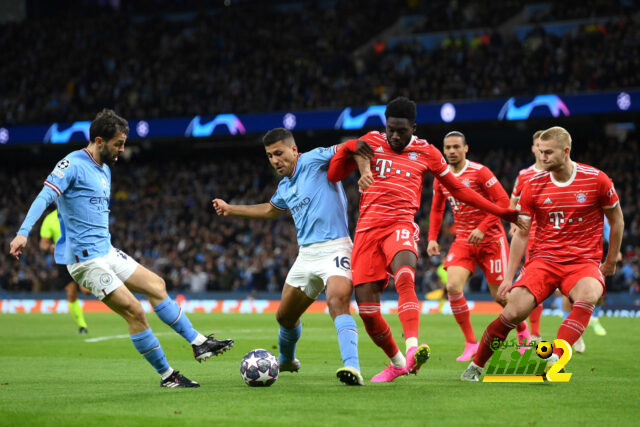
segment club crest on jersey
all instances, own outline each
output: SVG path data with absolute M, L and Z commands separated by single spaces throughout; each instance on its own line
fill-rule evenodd
M 418 153 L 414 152 L 411 152 L 408 154 L 408 158 L 413 161 L 417 160 L 418 158 Z
M 292 188 L 292 194 L 294 194 L 295 196 L 297 189 L 297 183 L 294 183 L 293 187 Z
M 587 200 L 587 195 L 583 192 L 578 192 L 576 195 L 576 200 L 580 203 L 585 203 Z
M 102 180 L 102 184 L 104 189 L 107 189 L 107 182 L 103 176 Z
M 463 182 L 464 185 L 468 187 L 470 187 L 471 181 L 467 179 L 464 179 Z

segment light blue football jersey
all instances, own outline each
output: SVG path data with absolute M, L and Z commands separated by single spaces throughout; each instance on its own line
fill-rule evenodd
M 55 262 L 61 264 L 70 264 L 95 258 L 107 254 L 111 247 L 111 237 L 109 231 L 109 212 L 111 181 L 111 175 L 110 168 L 104 163 L 101 167 L 86 148 L 72 152 L 59 162 L 43 184 L 57 192 L 58 211 L 61 227 L 61 236 L 56 244 L 55 255 Z
M 328 180 L 327 175 L 330 160 L 336 152 L 336 146 L 325 148 L 318 148 L 299 155 L 292 177 L 284 177 L 280 182 L 270 202 L 277 209 L 290 211 L 296 226 L 298 245 L 305 245 L 332 240 L 349 236 L 347 213 L 347 201 L 345 192 L 341 183 L 333 183 Z

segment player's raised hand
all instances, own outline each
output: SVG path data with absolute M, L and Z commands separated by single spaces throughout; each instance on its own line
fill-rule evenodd
M 500 285 L 497 291 L 496 297 L 501 301 L 506 302 L 507 296 L 513 285 L 513 283 L 511 279 L 505 279 Z
M 427 248 L 427 252 L 429 256 L 439 256 L 440 254 L 440 248 L 436 240 L 430 240 L 428 243 Z
M 483 239 L 485 235 L 482 231 L 477 228 L 470 233 L 468 240 L 468 243 L 473 244 L 471 245 L 477 246 L 480 244 Z
M 17 259 L 18 259 L 26 245 L 27 241 L 26 237 L 21 235 L 17 235 L 10 243 L 10 254 L 16 258 Z
M 213 199 L 212 202 L 213 207 L 217 214 L 217 215 L 222 216 L 228 216 L 230 213 L 229 205 L 223 200 L 221 199 Z
M 370 145 L 366 141 L 362 140 L 357 140 L 356 150 L 354 154 L 359 155 L 365 158 L 370 159 L 374 157 L 374 151 Z

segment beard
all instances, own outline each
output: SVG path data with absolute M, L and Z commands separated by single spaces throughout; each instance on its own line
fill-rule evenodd
M 108 149 L 105 147 L 104 149 L 100 151 L 100 155 L 102 162 L 107 164 L 110 167 L 115 165 L 116 161 L 115 156 L 111 155 Z

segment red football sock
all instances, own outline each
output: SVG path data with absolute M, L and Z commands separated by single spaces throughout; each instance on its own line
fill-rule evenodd
M 476 338 L 470 320 L 470 314 L 466 299 L 465 298 L 463 292 L 454 293 L 448 292 L 448 299 L 450 303 L 451 310 L 465 337 L 465 342 L 476 343 Z
M 531 334 L 535 336 L 540 337 L 540 323 L 541 315 L 543 308 L 543 304 L 541 303 L 533 309 L 529 316 L 530 323 L 531 327 Z
M 475 364 L 481 367 L 484 367 L 486 363 L 491 357 L 494 351 L 491 346 L 491 344 L 496 338 L 504 342 L 510 331 L 516 327 L 516 325 L 506 320 L 502 314 L 488 326 L 484 333 L 480 343 L 479 344 L 477 353 L 473 360 Z
M 419 318 L 420 314 L 418 300 L 415 290 L 415 276 L 414 269 L 408 266 L 403 266 L 396 271 L 395 276 L 395 286 L 399 296 L 398 305 L 398 315 L 402 325 L 405 339 L 418 337 L 419 325 Z
M 557 336 L 558 339 L 563 339 L 571 346 L 580 338 L 588 324 L 596 305 L 578 301 L 573 304 L 571 312 L 563 322 L 560 327 Z M 561 357 L 563 351 L 559 347 L 555 347 L 554 353 Z
M 526 321 L 521 321 L 516 327 L 517 332 L 521 332 L 528 328 L 527 327 Z
M 399 350 L 394 340 L 389 326 L 381 314 L 380 309 L 380 303 L 359 303 L 358 306 L 360 316 L 362 319 L 367 332 L 375 344 L 381 348 L 390 359 L 397 354 Z

